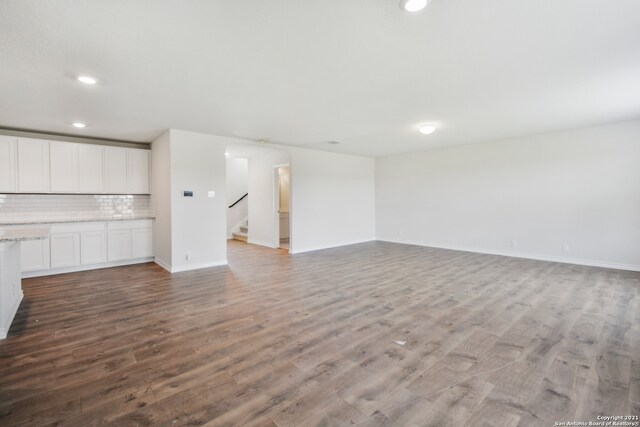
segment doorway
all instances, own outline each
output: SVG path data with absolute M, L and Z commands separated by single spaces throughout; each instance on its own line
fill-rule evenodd
M 234 144 L 226 147 L 227 165 L 227 237 L 230 245 L 237 246 L 238 243 L 258 245 L 276 249 L 284 249 L 288 251 L 292 245 L 292 238 L 290 230 L 291 201 L 290 184 L 291 178 L 289 153 L 281 149 L 247 144 Z
M 277 198 L 275 205 L 278 206 L 277 212 L 278 214 L 278 222 L 279 248 L 284 249 L 288 251 L 290 248 L 290 168 L 288 164 L 275 166 L 274 183 L 275 181 L 278 189 L 274 189 L 274 194 Z

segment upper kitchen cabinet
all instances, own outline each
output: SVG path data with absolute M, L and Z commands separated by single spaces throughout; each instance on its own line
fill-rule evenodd
M 150 194 L 150 150 L 141 149 L 59 141 L 49 141 L 37 139 L 6 136 L 0 135 L 0 193 L 72 193 L 91 194 Z
M 108 194 L 128 194 L 128 170 L 127 165 L 128 149 L 117 147 L 104 147 L 105 167 L 104 180 L 105 178 L 105 192 Z
M 128 193 L 133 194 L 146 194 L 150 193 L 149 182 L 149 173 L 150 153 L 148 150 L 136 149 L 128 149 Z
M 50 192 L 49 148 L 49 141 L 37 139 L 18 138 L 17 144 L 18 164 L 18 191 L 22 193 L 45 193 Z
M 79 190 L 79 149 L 78 144 L 65 142 L 50 141 L 50 178 L 51 192 L 58 193 L 77 193 Z
M 78 148 L 79 182 L 79 192 L 89 194 L 100 194 L 105 192 L 104 179 L 104 147 L 99 145 L 80 144 Z
M 0 136 L 0 192 L 5 193 L 17 192 L 17 138 L 14 137 Z

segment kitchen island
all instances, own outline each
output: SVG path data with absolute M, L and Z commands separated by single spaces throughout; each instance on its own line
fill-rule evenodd
M 35 229 L 29 229 L 11 228 L 13 229 L 0 228 L 0 339 L 6 338 L 11 324 L 23 297 L 21 282 L 20 241 L 40 240 L 48 238 L 50 230 L 48 226 Z

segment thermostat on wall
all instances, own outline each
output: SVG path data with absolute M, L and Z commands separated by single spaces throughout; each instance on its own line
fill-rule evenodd
M 189 190 L 184 190 L 183 193 L 183 197 L 192 197 L 194 196 L 193 191 Z

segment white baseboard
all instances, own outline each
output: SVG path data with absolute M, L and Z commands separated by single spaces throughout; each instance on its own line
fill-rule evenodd
M 298 254 L 308 252 L 345 246 L 370 242 L 376 240 L 372 238 L 370 239 L 357 240 L 349 241 L 345 241 L 331 244 L 327 245 L 303 248 L 302 249 L 295 247 L 291 247 L 290 252 L 292 254 Z
M 481 248 L 452 245 L 445 245 L 426 242 L 421 242 L 408 240 L 392 239 L 377 239 L 380 241 L 434 248 L 493 255 L 553 262 L 586 266 L 632 271 L 640 271 L 640 265 L 634 265 L 604 261 L 592 260 L 544 255 L 514 251 L 492 250 Z
M 279 246 L 274 246 L 273 243 L 267 242 L 262 241 L 253 239 L 248 239 L 247 243 L 252 244 L 263 246 L 274 249 L 277 249 L 278 247 Z
M 6 326 L 0 326 L 0 340 L 6 338 L 16 313 L 24 296 L 22 289 L 20 292 L 19 298 L 17 299 L 8 316 Z
M 172 273 L 176 273 L 188 271 L 201 269 L 221 266 L 228 265 L 228 261 L 225 259 L 221 260 L 207 263 L 196 264 L 190 265 L 174 266 L 176 267 L 172 266 L 167 270 Z M 165 266 L 161 265 L 163 268 L 167 269 Z
M 24 272 L 21 275 L 22 278 L 29 278 L 46 276 L 60 274 L 83 271 L 107 268 L 129 265 L 151 262 L 155 261 L 153 257 L 149 257 L 147 258 L 143 258 L 132 260 L 127 260 L 103 263 L 99 264 L 84 265 L 69 267 L 44 270 Z
M 169 272 L 171 272 L 171 268 L 170 264 L 165 262 L 159 258 L 157 257 L 155 257 L 154 262 L 158 265 L 164 269 Z

